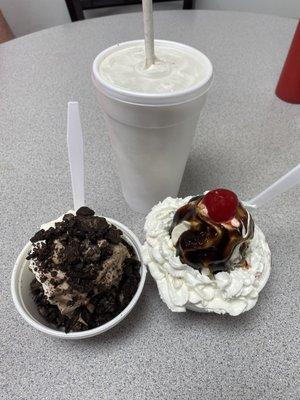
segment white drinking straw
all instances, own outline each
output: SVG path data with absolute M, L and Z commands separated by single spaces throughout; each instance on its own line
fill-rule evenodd
M 145 67 L 148 68 L 155 62 L 154 43 L 154 39 L 153 16 L 153 9 L 152 0 L 142 0 L 143 12 L 144 26 L 145 48 L 145 52 L 146 58 Z

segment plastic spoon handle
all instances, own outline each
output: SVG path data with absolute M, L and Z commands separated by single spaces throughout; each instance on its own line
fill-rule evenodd
M 78 102 L 68 102 L 67 134 L 67 138 L 69 161 L 71 175 L 74 209 L 76 211 L 85 204 L 84 185 L 84 170 L 83 147 L 83 138 L 80 118 Z
M 254 208 L 258 208 L 282 193 L 299 184 L 300 184 L 300 164 L 295 167 L 285 175 L 275 182 L 270 186 L 251 200 L 245 202 L 246 206 Z

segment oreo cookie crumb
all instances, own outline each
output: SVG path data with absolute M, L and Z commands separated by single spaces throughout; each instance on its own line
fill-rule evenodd
M 32 295 L 39 313 L 47 323 L 65 331 L 66 333 L 86 330 L 95 328 L 113 319 L 129 304 L 137 290 L 140 280 L 140 263 L 133 247 L 124 239 L 122 231 L 108 222 L 105 218 L 94 215 L 94 211 L 86 207 L 81 207 L 75 214 L 65 214 L 61 222 L 56 222 L 54 227 L 47 230 L 41 229 L 30 239 L 33 245 L 32 251 L 28 254 L 27 259 L 33 261 L 31 269 L 38 274 L 39 282 L 35 277 L 30 286 Z M 55 302 L 56 290 L 64 281 L 71 290 L 72 299 L 66 301 L 67 313 L 63 315 L 57 305 L 50 303 Z M 121 248 L 125 255 L 118 269 L 111 260 L 119 253 L 114 253 L 117 248 Z M 49 297 L 45 297 L 43 287 L 40 282 L 51 284 L 55 292 Z M 86 300 L 80 301 L 82 294 Z M 67 289 L 65 293 L 70 293 Z
M 87 216 L 92 216 L 96 213 L 94 211 L 87 207 L 83 206 L 84 207 L 79 208 L 76 213 L 76 215 Z
M 113 319 L 125 309 L 132 299 L 137 290 L 140 280 L 140 262 L 137 260 L 127 259 L 123 274 L 120 282 L 118 286 L 104 291 L 100 294 L 94 295 L 89 299 L 89 308 L 92 309 L 92 313 L 86 306 L 79 306 L 71 315 L 63 316 L 57 306 L 51 304 L 45 297 L 42 285 L 34 278 L 30 285 L 32 294 L 39 313 L 50 325 L 54 325 L 58 329 L 62 328 L 66 333 L 71 332 L 82 331 L 95 328 Z M 74 301 L 68 301 L 70 306 L 74 304 Z

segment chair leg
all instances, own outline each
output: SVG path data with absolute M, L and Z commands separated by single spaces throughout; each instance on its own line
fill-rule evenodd
M 194 9 L 194 0 L 184 0 L 183 3 L 183 9 Z
M 65 0 L 70 16 L 72 22 L 83 20 L 85 19 L 83 11 L 80 0 Z
M 14 38 L 14 36 L 11 30 L 0 9 L 0 44 Z

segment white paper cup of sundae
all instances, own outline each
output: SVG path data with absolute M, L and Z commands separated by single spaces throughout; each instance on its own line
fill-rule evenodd
M 173 312 L 183 312 L 189 309 L 200 312 L 211 312 L 236 316 L 254 307 L 258 299 L 259 293 L 265 285 L 269 277 L 271 265 L 271 254 L 263 233 L 253 220 L 251 216 L 233 192 L 225 189 L 216 189 L 201 196 L 181 198 L 168 198 L 154 206 L 146 218 L 145 228 L 146 236 L 146 241 L 143 247 L 143 256 L 152 276 L 156 281 L 161 298 Z
M 137 302 L 142 292 L 146 275 L 146 269 L 142 261 L 142 248 L 140 242 L 133 232 L 121 223 L 112 219 L 95 216 L 93 211 L 84 206 L 75 213 L 70 211 L 56 220 L 41 226 L 41 230 L 27 243 L 19 255 L 13 270 L 11 282 L 11 290 L 14 303 L 19 313 L 31 326 L 48 335 L 64 339 L 82 339 L 98 335 L 114 327 L 128 315 Z

